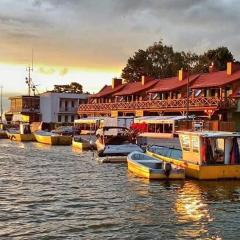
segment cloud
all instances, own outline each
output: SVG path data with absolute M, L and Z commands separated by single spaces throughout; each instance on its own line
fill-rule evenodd
M 166 44 L 170 44 L 177 50 L 195 51 L 199 53 L 205 51 L 209 48 L 213 48 L 224 45 L 230 48 L 237 59 L 240 54 L 239 45 L 240 34 L 238 30 L 240 1 L 234 0 L 170 0 L 100 0 L 40 0 L 33 0 L 19 1 L 10 0 L 4 4 L 0 1 L 0 15 L 1 45 L 4 49 L 2 59 L 10 60 L 25 61 L 25 54 L 27 49 L 34 47 L 37 63 L 61 66 L 72 66 L 86 68 L 122 68 L 133 53 L 140 48 L 144 49 L 156 41 L 162 39 Z
M 40 67 L 38 70 L 39 73 L 46 75 L 51 75 L 55 73 L 57 71 L 53 68 Z
M 60 76 L 65 76 L 68 72 L 69 70 L 66 68 L 64 68 L 59 71 Z

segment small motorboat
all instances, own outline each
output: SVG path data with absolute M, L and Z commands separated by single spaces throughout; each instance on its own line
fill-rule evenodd
M 85 139 L 79 136 L 74 136 L 72 140 L 72 147 L 77 148 L 83 151 L 86 150 L 92 150 L 96 149 L 96 147 L 94 143 L 90 140 Z
M 170 163 L 166 163 L 157 159 L 140 152 L 135 152 L 135 151 L 131 153 L 130 153 L 127 158 L 128 170 L 130 171 L 134 174 L 139 177 L 151 179 L 161 180 L 172 179 L 170 180 L 179 179 L 185 179 L 185 170 Z
M 33 133 L 37 141 L 44 144 L 55 145 L 71 145 L 72 143 L 72 137 L 70 136 L 64 136 L 50 132 L 42 131 L 37 131 Z
M 20 129 L 8 129 L 6 133 L 7 133 L 8 138 L 13 141 L 35 141 L 35 138 L 33 133 L 31 133 L 30 126 L 29 124 L 22 124 L 21 122 L 20 127 Z

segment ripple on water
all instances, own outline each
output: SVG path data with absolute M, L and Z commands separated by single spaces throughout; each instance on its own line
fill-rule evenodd
M 92 159 L 92 152 L 79 153 L 72 151 L 72 147 L 53 147 L 36 143 L 17 143 L 6 140 L 1 140 L 0 145 L 1 150 L 0 165 L 0 238 L 5 239 L 218 239 L 237 239 L 240 235 L 239 223 L 240 219 L 240 181 L 228 181 L 208 182 L 186 181 L 166 182 L 150 181 L 137 178 L 127 171 L 126 165 L 100 164 Z

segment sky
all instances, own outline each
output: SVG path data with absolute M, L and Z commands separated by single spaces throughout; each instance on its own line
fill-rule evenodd
M 201 53 L 209 49 L 221 46 L 227 46 L 237 60 L 239 60 L 240 52 L 239 44 L 240 40 L 239 24 L 240 20 L 240 1 L 236 0 L 20 0 L 0 0 L 0 83 L 3 87 L 4 97 L 16 94 L 27 94 L 27 87 L 24 80 L 27 75 L 26 69 L 32 61 L 32 48 L 34 61 L 32 76 L 33 81 L 37 86 L 39 92 L 52 89 L 54 84 L 65 84 L 74 81 L 83 85 L 84 91 L 97 92 L 106 84 L 110 84 L 113 77 L 120 77 L 121 71 L 127 63 L 127 59 L 139 49 L 145 49 L 157 41 L 161 40 L 168 45 L 172 45 L 174 49 Z

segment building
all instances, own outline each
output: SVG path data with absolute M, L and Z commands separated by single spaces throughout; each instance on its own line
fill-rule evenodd
M 51 123 L 73 123 L 75 119 L 78 119 L 78 115 L 77 113 L 78 107 L 87 102 L 88 94 L 81 93 L 76 93 L 56 92 L 51 91 L 40 94 L 40 104 L 41 120 L 42 122 Z
M 189 75 L 181 69 L 176 77 L 161 79 L 153 79 L 142 77 L 142 81 L 134 83 L 123 83 L 118 79 L 113 79 L 112 86 L 106 86 L 96 94 L 90 96 L 88 103 L 79 106 L 78 112 L 80 116 L 111 116 L 132 115 L 137 116 L 160 115 L 184 115 L 189 114 L 199 116 L 205 116 L 211 119 L 215 119 L 227 121 L 237 118 L 240 111 L 238 107 L 238 98 L 240 95 L 240 64 L 229 62 L 225 71 L 216 71 L 211 65 L 209 73 Z
M 19 96 L 11 97 L 9 98 L 10 102 L 10 109 L 9 111 L 5 113 L 6 120 L 9 122 L 11 121 L 15 122 L 20 121 L 31 122 L 35 122 L 40 121 L 41 117 L 40 110 L 40 98 L 39 96 L 35 96 L 21 95 L 23 96 Z

